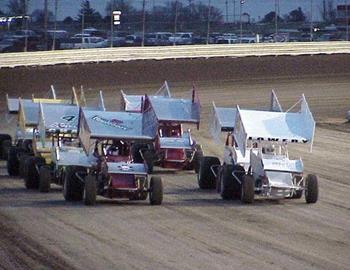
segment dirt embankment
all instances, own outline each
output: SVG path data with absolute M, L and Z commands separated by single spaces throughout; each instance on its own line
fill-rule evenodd
M 90 64 L 63 65 L 40 67 L 32 67 L 9 69 L 0 69 L 0 93 L 8 92 L 15 95 L 17 94 L 45 92 L 51 84 L 61 89 L 70 89 L 73 85 L 78 86 L 83 85 L 90 88 L 109 88 L 114 87 L 120 90 L 121 86 L 152 83 L 160 83 L 165 80 L 173 82 L 181 82 L 220 81 L 226 80 L 237 81 L 252 81 L 263 78 L 278 79 L 282 77 L 292 79 L 298 77 L 323 76 L 337 76 L 350 73 L 350 55 L 340 55 L 299 56 L 261 57 L 230 58 L 195 59 L 187 60 L 182 59 L 158 61 L 154 60 L 108 63 Z

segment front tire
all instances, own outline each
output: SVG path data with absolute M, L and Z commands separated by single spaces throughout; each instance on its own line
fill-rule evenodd
M 316 175 L 310 174 L 308 174 L 306 179 L 305 186 L 305 197 L 306 203 L 316 203 L 318 199 L 318 180 Z
M 150 204 L 153 205 L 159 205 L 162 203 L 163 197 L 163 186 L 162 181 L 160 177 L 153 176 L 150 181 L 150 192 L 149 196 Z
M 215 189 L 216 185 L 216 180 L 215 176 L 211 170 L 212 165 L 220 165 L 220 161 L 217 157 L 207 156 L 206 156 L 201 159 L 200 164 L 199 172 L 197 177 L 198 179 L 198 184 L 201 190 L 202 189 Z

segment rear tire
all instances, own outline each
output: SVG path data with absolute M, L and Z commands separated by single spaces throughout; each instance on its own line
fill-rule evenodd
M 30 155 L 23 153 L 24 154 L 20 155 L 19 160 L 19 176 L 23 178 L 24 178 L 26 173 L 25 170 L 25 164 L 26 160 L 30 157 Z
M 32 140 L 28 139 L 26 139 L 21 143 L 21 147 L 28 153 L 32 153 Z
M 160 177 L 153 176 L 150 181 L 150 189 L 149 200 L 151 205 L 161 205 L 163 198 L 163 185 L 162 181 Z
M 11 146 L 9 149 L 8 153 L 7 164 L 7 170 L 9 175 L 12 176 L 18 176 L 19 174 L 19 165 L 18 154 L 20 149 L 19 148 L 15 146 Z
M 254 194 L 255 192 L 254 188 L 255 184 L 254 178 L 250 175 L 244 175 L 241 187 L 241 201 L 244 203 L 250 204 L 253 203 L 254 199 Z
M 0 158 L 4 160 L 8 159 L 7 158 L 7 155 L 5 151 L 4 152 L 3 143 L 5 141 L 9 141 L 11 146 L 12 142 L 12 139 L 10 135 L 6 134 L 0 134 Z
M 198 182 L 200 189 L 215 189 L 216 185 L 216 181 L 215 176 L 211 170 L 211 166 L 216 165 L 220 165 L 220 161 L 217 157 L 207 156 L 203 156 L 200 162 L 200 165 L 199 172 L 197 176 Z
M 63 186 L 63 195 L 66 201 L 81 201 L 83 200 L 84 192 L 84 185 L 81 181 L 76 175 L 77 172 L 86 172 L 86 169 L 83 167 L 72 166 L 68 166 L 65 170 Z
M 154 168 L 153 160 L 153 156 L 154 156 L 152 151 L 148 150 L 147 150 L 143 152 L 144 161 L 146 162 L 147 168 L 147 172 L 148 174 L 152 174 L 153 172 L 153 166 Z
M 318 180 L 316 175 L 310 174 L 308 174 L 306 179 L 305 186 L 305 197 L 306 203 L 316 203 L 318 199 Z
M 39 173 L 36 168 L 37 165 L 40 168 L 41 165 L 45 164 L 45 160 L 43 158 L 37 157 L 30 157 L 26 159 L 25 166 L 25 175 L 24 179 L 26 188 L 29 189 L 35 189 L 39 188 Z
M 41 166 L 39 172 L 39 191 L 45 193 L 46 193 L 50 191 L 51 177 L 51 171 L 49 166 Z
M 96 183 L 95 176 L 93 175 L 87 175 L 85 179 L 84 194 L 84 204 L 87 205 L 95 205 L 96 203 L 96 195 L 97 197 L 96 188 Z
M 143 149 L 148 149 L 148 148 L 147 144 L 134 143 L 131 148 L 132 155 L 134 163 L 143 163 L 143 159 L 140 153 L 140 150 Z
M 238 165 L 224 165 L 222 171 L 220 181 L 220 193 L 221 197 L 225 200 L 236 199 L 234 198 L 239 198 L 240 192 L 240 185 L 233 175 L 233 172 L 237 178 L 242 182 L 243 178 L 245 174 L 245 170 L 242 166 Z
M 200 162 L 203 157 L 203 151 L 200 145 L 196 145 L 196 151 L 195 153 L 192 161 L 195 173 L 199 173 L 200 166 Z
M 8 160 L 8 156 L 9 150 L 12 145 L 12 141 L 10 140 L 4 140 L 3 142 L 2 140 L 1 147 L 1 153 L 2 157 L 4 160 Z

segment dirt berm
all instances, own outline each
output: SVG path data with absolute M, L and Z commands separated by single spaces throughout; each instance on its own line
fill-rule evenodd
M 226 58 L 198 59 L 184 60 L 185 59 L 156 61 L 156 60 L 91 64 L 62 65 L 41 67 L 26 67 L 0 70 L 0 91 L 16 94 L 43 91 L 48 89 L 51 84 L 61 89 L 70 89 L 73 85 L 78 86 L 82 85 L 92 88 L 102 88 L 121 87 L 127 85 L 154 83 L 159 83 L 165 80 L 176 82 L 220 81 L 225 80 L 249 81 L 264 78 L 286 78 L 318 76 L 322 75 L 327 76 L 346 74 L 350 72 L 350 54 L 338 55 L 298 56 Z

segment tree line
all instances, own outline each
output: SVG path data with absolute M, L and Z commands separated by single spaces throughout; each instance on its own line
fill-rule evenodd
M 150 9 L 145 6 L 141 10 L 136 8 L 132 5 L 132 1 L 126 0 L 111 0 L 106 4 L 105 11 L 107 15 L 104 16 L 99 12 L 92 8 L 89 0 L 82 0 L 80 9 L 76 17 L 66 17 L 63 22 L 69 24 L 76 22 L 81 23 L 83 17 L 86 25 L 92 26 L 110 22 L 112 10 L 118 10 L 122 11 L 121 21 L 121 25 L 126 25 L 142 23 L 143 15 L 145 15 L 146 20 L 156 25 L 161 24 L 166 28 L 173 27 L 175 20 L 180 28 L 194 28 L 196 24 L 209 21 L 212 26 L 224 23 L 222 11 L 213 5 L 205 4 L 206 1 L 200 1 L 195 3 L 195 1 L 188 1 L 188 5 L 176 0 L 171 1 L 167 1 L 165 5 L 161 6 L 154 6 Z M 300 6 L 287 14 L 281 17 L 274 11 L 269 12 L 262 18 L 261 22 L 266 23 L 274 23 L 277 18 L 277 22 L 304 22 L 306 19 L 306 15 Z M 27 13 L 28 6 L 32 0 L 9 0 L 7 6 L 8 10 L 7 14 L 0 10 L 0 15 L 21 15 Z M 336 18 L 336 10 L 334 6 L 334 0 L 324 0 L 320 10 L 322 19 L 327 22 L 334 22 Z M 36 9 L 31 14 L 32 20 L 39 23 L 44 21 L 45 17 L 45 9 Z M 53 20 L 54 16 L 52 11 L 48 11 L 47 17 L 49 21 Z M 146 6 L 149 1 L 144 0 Z

